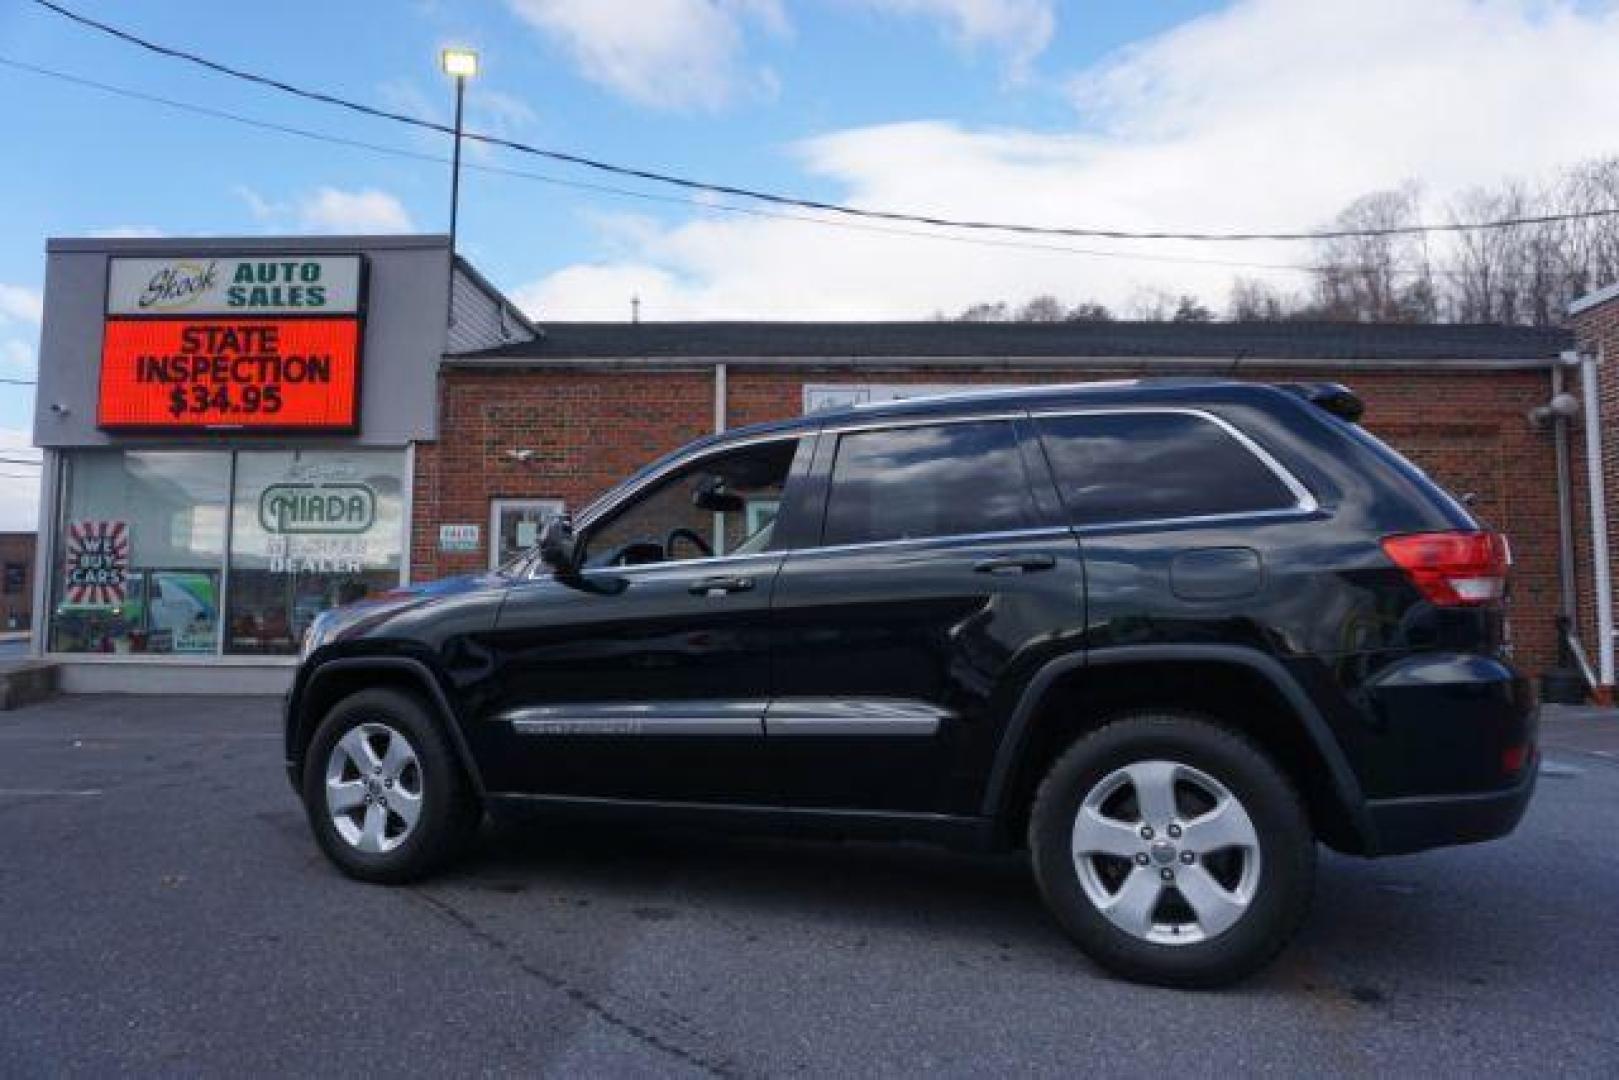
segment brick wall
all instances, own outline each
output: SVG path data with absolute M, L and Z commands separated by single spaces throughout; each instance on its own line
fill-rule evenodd
M 445 372 L 441 380 L 441 441 L 418 447 L 412 558 L 413 576 L 422 579 L 486 567 L 488 552 L 454 555 L 436 551 L 438 523 L 488 521 L 490 500 L 499 497 L 562 498 L 575 510 L 638 466 L 713 429 L 713 369 L 548 370 L 502 373 Z M 1538 673 L 1554 661 L 1558 592 L 1555 469 L 1551 436 L 1531 430 L 1525 414 L 1549 397 L 1546 372 L 1451 373 L 1264 370 L 1265 381 L 1343 381 L 1367 401 L 1366 425 L 1454 491 L 1475 493 L 1475 512 L 1512 539 L 1516 561 L 1513 626 L 1518 657 L 1528 671 Z M 729 427 L 799 415 L 804 383 L 1032 384 L 1100 377 L 1097 373 L 884 369 L 875 365 L 859 370 L 765 369 L 730 366 L 726 418 Z M 514 461 L 506 451 L 535 450 L 529 462 Z
M 1619 343 L 1619 299 L 1607 301 L 1575 316 L 1571 322 L 1581 349 L 1602 350 L 1604 361 L 1598 369 L 1598 399 L 1603 441 L 1603 468 L 1610 550 L 1610 574 L 1619 576 L 1619 551 L 1614 548 L 1619 539 L 1619 441 Z M 1598 660 L 1598 639 L 1590 542 L 1590 522 L 1586 480 L 1587 470 L 1586 436 L 1580 419 L 1571 424 L 1571 470 L 1575 477 L 1578 586 L 1580 605 L 1580 638 L 1594 666 Z M 1577 397 L 1582 393 L 1578 369 L 1569 371 L 1565 388 Z
M 25 631 L 30 629 L 30 618 L 33 608 L 33 592 L 36 537 L 35 533 L 0 533 L 0 632 Z M 22 580 L 19 587 L 13 579 L 13 568 L 22 567 Z

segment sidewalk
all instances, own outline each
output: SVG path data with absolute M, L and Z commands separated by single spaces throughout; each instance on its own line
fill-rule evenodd
M 1619 762 L 1619 709 L 1578 706 L 1544 705 L 1541 714 L 1541 741 L 1543 746 L 1556 750 L 1567 750 L 1593 754 Z

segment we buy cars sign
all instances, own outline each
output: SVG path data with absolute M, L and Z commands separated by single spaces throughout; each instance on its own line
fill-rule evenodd
M 97 424 L 108 430 L 247 429 L 347 431 L 357 427 L 365 264 L 361 256 L 116 258 L 110 259 Z

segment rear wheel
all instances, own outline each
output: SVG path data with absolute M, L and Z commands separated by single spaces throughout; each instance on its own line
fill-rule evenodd
M 1039 887 L 1054 915 L 1085 952 L 1104 967 L 1133 980 L 1175 986 L 1214 986 L 1236 981 L 1267 963 L 1289 940 L 1305 914 L 1313 887 L 1315 844 L 1305 811 L 1285 774 L 1255 744 L 1209 720 L 1191 715 L 1138 714 L 1118 719 L 1079 740 L 1057 760 L 1040 787 L 1031 816 L 1030 847 Z
M 394 689 L 365 690 L 341 701 L 321 723 L 305 755 L 303 793 L 306 812 L 320 847 L 345 873 L 365 881 L 399 883 L 422 877 L 445 864 L 463 849 L 479 821 L 478 803 L 443 733 L 417 699 Z

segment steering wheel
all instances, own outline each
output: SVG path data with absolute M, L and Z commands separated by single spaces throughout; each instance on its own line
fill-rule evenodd
M 676 527 L 667 533 L 664 543 L 665 557 L 672 559 L 676 541 L 683 539 L 689 541 L 705 557 L 710 557 L 713 553 L 711 545 L 699 534 L 690 528 L 682 527 Z

